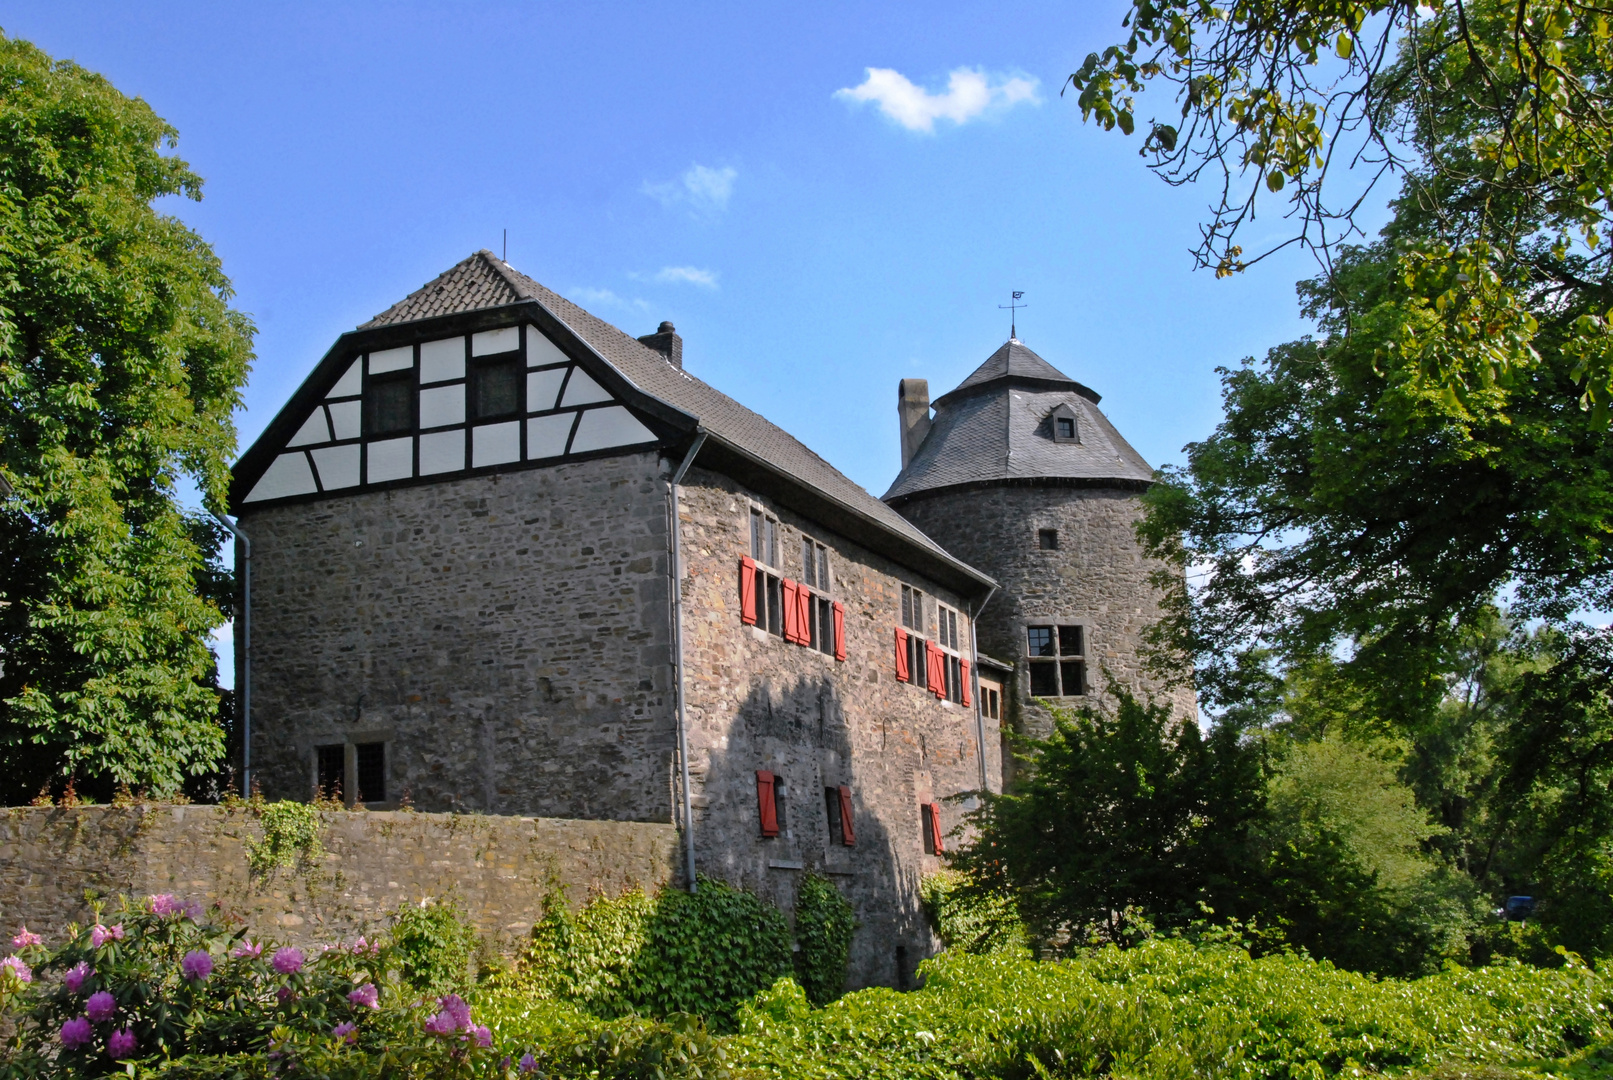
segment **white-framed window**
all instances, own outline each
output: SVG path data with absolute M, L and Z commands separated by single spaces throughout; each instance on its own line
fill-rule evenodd
M 945 656 L 944 673 L 946 682 L 943 697 L 960 705 L 963 700 L 963 684 L 962 663 L 964 656 L 960 641 L 960 622 L 966 631 L 967 621 L 956 610 L 938 602 L 936 606 L 937 628 L 936 643 Z

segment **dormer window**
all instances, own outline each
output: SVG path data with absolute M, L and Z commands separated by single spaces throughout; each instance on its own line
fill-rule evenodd
M 1075 411 L 1067 404 L 1061 404 L 1054 409 L 1050 416 L 1052 435 L 1055 442 L 1062 443 L 1079 443 L 1079 431 Z

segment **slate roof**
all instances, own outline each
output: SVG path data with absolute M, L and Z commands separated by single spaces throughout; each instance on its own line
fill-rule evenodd
M 1153 468 L 1132 448 L 1098 408 L 1099 395 L 1069 377 L 1016 340 L 1010 340 L 953 390 L 935 400 L 935 421 L 922 444 L 882 499 L 896 504 L 921 494 L 954 487 L 1046 481 L 1097 486 L 1142 487 L 1152 481 Z M 1076 413 L 1079 443 L 1061 443 L 1052 439 L 1051 412 L 1063 403 Z
M 991 579 L 945 551 L 929 537 L 784 430 L 668 361 L 664 355 L 512 268 L 484 248 L 364 324 L 361 330 L 510 304 L 536 302 L 581 339 L 638 390 L 696 418 L 712 438 L 722 440 L 762 465 L 785 473 L 907 543 L 920 548 L 975 582 L 990 585 Z

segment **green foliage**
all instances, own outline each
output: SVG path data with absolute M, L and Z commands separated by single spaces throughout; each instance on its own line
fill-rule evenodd
M 1376 980 L 1286 953 L 1254 959 L 1240 949 L 1155 938 L 1127 951 L 1109 947 L 1063 962 L 1036 962 L 1021 954 L 970 955 L 953 951 L 926 963 L 924 988 L 903 995 L 884 989 L 857 991 L 821 1010 L 812 1010 L 798 987 L 783 981 L 740 1011 L 738 1035 L 727 1042 L 732 1067 L 801 1080 L 872 1077 L 880 1080 L 1108 1076 L 1163 1080 L 1200 1076 L 1247 1080 L 1283 1080 L 1511 1062 L 1564 1055 L 1608 1035 L 1609 983 L 1583 966 L 1550 970 L 1511 966 L 1474 971 L 1455 969 L 1413 981 Z
M 1011 895 L 982 886 L 967 875 L 954 870 L 942 870 L 928 876 L 921 882 L 920 897 L 932 926 L 946 949 L 976 954 L 1023 950 L 1027 943 L 1024 927 L 1020 920 Z
M 252 325 L 229 306 L 230 284 L 209 246 L 179 220 L 153 208 L 165 196 L 200 198 L 201 181 L 180 158 L 162 152 L 176 133 L 148 107 L 69 61 L 56 62 L 24 41 L 0 38 L 0 395 L 0 491 L 0 584 L 0 755 L 0 802 L 23 803 L 49 779 L 76 774 L 80 792 L 126 784 L 165 797 L 219 762 L 225 746 L 209 636 L 224 620 L 228 576 L 209 558 L 221 539 L 216 526 L 181 509 L 176 492 L 182 480 L 194 483 L 209 506 L 222 508 L 235 435 L 232 416 L 251 358 Z
M 651 897 L 635 889 L 615 898 L 597 897 L 575 915 L 566 908 L 563 896 L 552 895 L 513 976 L 513 982 L 543 996 L 573 1001 L 600 1016 L 698 1014 L 722 1023 L 737 1002 L 749 997 L 791 970 L 790 936 L 784 917 L 776 907 L 747 892 L 701 877 L 695 894 L 667 887 Z
M 1429 973 L 1448 959 L 1466 958 L 1476 913 L 1470 884 L 1424 852 L 1424 844 L 1442 831 L 1416 803 L 1414 792 L 1398 778 L 1395 748 L 1348 743 L 1338 737 L 1278 744 L 1279 759 L 1268 784 L 1268 812 L 1256 835 L 1266 881 L 1259 910 L 1261 920 L 1279 929 L 1285 941 L 1350 969 L 1400 975 Z
M 1040 947 L 1067 947 L 1084 942 L 1088 926 L 1103 940 L 1119 940 L 1127 909 L 1140 909 L 1161 928 L 1184 925 L 1198 916 L 1202 903 L 1231 915 L 1246 908 L 1250 884 L 1246 853 L 1249 829 L 1261 813 L 1262 783 L 1258 751 L 1223 724 L 1204 739 L 1196 724 L 1175 722 L 1167 705 L 1141 703 L 1117 687 L 1113 712 L 1090 706 L 1074 714 L 1054 708 L 1054 732 L 1044 741 L 1028 743 L 1027 773 L 1009 793 L 986 796 L 983 806 L 969 817 L 978 839 L 956 855 L 953 863 L 989 889 L 1008 893 Z
M 462 990 L 474 982 L 479 944 L 478 934 L 457 902 L 450 899 L 429 899 L 417 904 L 402 904 L 392 915 L 391 939 L 394 958 L 405 981 L 416 989 L 438 994 Z
M 262 839 L 246 838 L 245 844 L 250 874 L 257 878 L 266 878 L 279 869 L 289 869 L 300 864 L 304 866 L 316 865 L 323 855 L 322 833 L 323 827 L 319 810 L 310 804 L 286 800 L 267 803 L 255 801 L 250 805 L 262 830 Z
M 809 1000 L 815 1005 L 822 1006 L 840 996 L 844 989 L 851 942 L 857 924 L 852 907 L 832 882 L 818 874 L 807 874 L 802 880 L 795 902 L 795 934 L 799 949 L 796 958 L 796 972 Z

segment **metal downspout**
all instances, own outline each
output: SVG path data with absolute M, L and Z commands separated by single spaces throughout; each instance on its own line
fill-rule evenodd
M 243 568 L 242 641 L 241 674 L 242 678 L 241 703 L 243 754 L 242 763 L 242 796 L 250 798 L 252 793 L 251 784 L 251 570 L 252 562 L 250 538 L 225 516 L 213 512 L 212 516 L 234 535 L 241 545 Z
M 697 892 L 687 733 L 684 650 L 683 646 L 681 532 L 679 509 L 679 486 L 707 438 L 707 432 L 697 428 L 697 437 L 674 474 L 669 486 L 671 517 L 672 598 L 674 659 L 677 671 L 676 684 L 676 715 L 688 886 L 690 893 Z
M 976 613 L 971 606 L 969 625 L 970 627 L 972 666 L 972 677 L 976 716 L 977 738 L 981 791 L 989 791 L 986 758 L 984 749 L 983 698 L 981 692 L 979 677 L 979 660 L 976 624 Z M 994 584 L 979 608 L 983 611 L 998 590 L 998 586 Z

